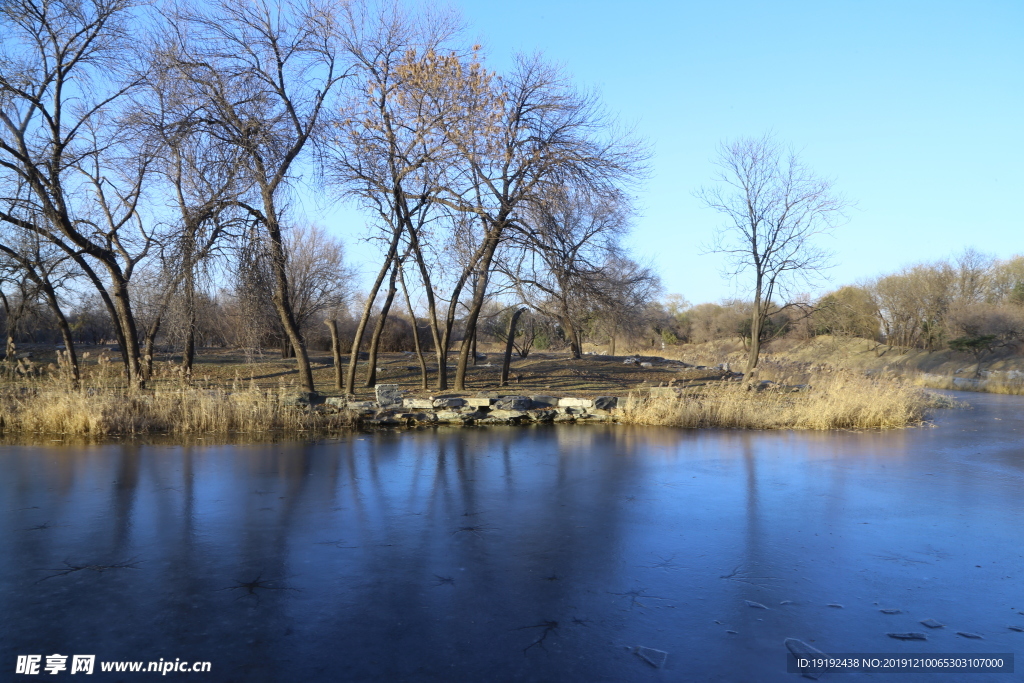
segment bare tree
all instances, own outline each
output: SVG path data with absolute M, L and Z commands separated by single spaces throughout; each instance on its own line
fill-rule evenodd
M 489 97 L 499 106 L 493 116 L 452 129 L 448 134 L 459 154 L 460 178 L 468 180 L 458 191 L 453 181 L 444 200 L 452 207 L 476 216 L 477 237 L 471 241 L 479 246 L 466 264 L 465 275 L 477 277 L 466 320 L 467 334 L 461 347 L 454 388 L 464 390 L 472 337 L 485 299 L 494 257 L 509 228 L 521 221 L 527 205 L 553 187 L 571 185 L 582 191 L 606 197 L 623 184 L 633 182 L 644 174 L 647 148 L 628 133 L 618 129 L 602 109 L 595 95 L 574 89 L 562 73 L 538 57 L 518 56 L 511 72 L 493 81 Z
M 18 0 L 0 4 L 2 55 L 0 62 L 0 185 L 5 196 L 0 220 L 51 242 L 65 252 L 96 287 L 113 320 L 130 384 L 142 386 L 136 325 L 129 294 L 129 283 L 135 267 L 148 253 L 151 237 L 141 220 L 142 189 L 153 153 L 124 132 L 124 116 L 129 94 L 138 89 L 144 78 L 136 69 L 130 48 L 134 5 L 128 0 L 64 0 L 53 2 Z
M 287 2 L 275 5 L 259 0 L 239 3 L 223 0 L 207 7 L 179 7 L 170 15 L 173 31 L 163 48 L 179 79 L 187 85 L 197 120 L 205 123 L 205 133 L 237 150 L 254 188 L 253 202 L 238 202 L 264 230 L 273 284 L 272 301 L 285 334 L 295 353 L 301 382 L 306 391 L 315 391 L 310 363 L 289 292 L 283 211 L 284 194 L 304 151 L 315 145 L 329 97 L 347 74 L 340 63 L 334 8 L 327 2 Z
M 814 243 L 815 236 L 831 231 L 843 218 L 849 202 L 833 192 L 833 181 L 815 175 L 799 158 L 795 152 L 784 149 L 770 133 L 758 138 L 745 138 L 721 144 L 716 162 L 719 170 L 715 177 L 716 185 L 698 190 L 695 195 L 709 207 L 725 215 L 728 222 L 717 232 L 711 251 L 727 255 L 734 277 L 748 272 L 752 279 L 753 310 L 751 320 L 751 344 L 745 371 L 751 379 L 757 368 L 763 329 L 773 305 L 773 297 L 783 293 L 793 280 L 805 281 L 829 266 L 829 254 Z
M 381 287 L 389 280 L 381 315 L 372 338 L 378 340 L 393 296 L 403 250 L 415 264 L 426 297 L 427 315 L 438 356 L 438 389 L 447 388 L 446 360 L 447 332 L 440 329 L 435 277 L 428 265 L 431 224 L 435 222 L 436 197 L 453 153 L 449 132 L 475 117 L 482 118 L 480 103 L 474 103 L 470 94 L 485 91 L 490 77 L 471 56 L 445 48 L 459 32 L 459 22 L 450 12 L 409 13 L 394 4 L 385 4 L 374 13 L 364 5 L 352 5 L 346 10 L 345 45 L 353 60 L 358 84 L 334 123 L 336 134 L 330 174 L 347 196 L 353 197 L 373 214 L 385 255 L 366 299 L 353 341 L 345 391 L 353 392 L 359 349 Z M 368 382 L 373 384 L 374 369 L 371 365 Z
M 630 207 L 622 193 L 614 192 L 604 197 L 566 187 L 553 187 L 546 195 L 530 203 L 521 220 L 511 231 L 495 268 L 512 282 L 521 300 L 543 315 L 558 320 L 569 342 L 572 358 L 581 358 L 583 333 L 588 319 L 609 318 L 612 322 L 611 335 L 615 334 L 616 321 L 624 321 L 629 311 L 643 309 L 649 302 L 657 280 L 648 269 L 638 266 L 625 257 L 620 242 L 629 227 Z

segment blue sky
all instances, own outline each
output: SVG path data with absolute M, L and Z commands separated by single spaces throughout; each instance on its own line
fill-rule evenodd
M 714 151 L 720 140 L 774 131 L 779 139 L 793 145 L 816 172 L 835 179 L 837 189 L 858 204 L 848 223 L 822 244 L 836 254 L 824 289 L 873 277 L 912 263 L 949 256 L 969 246 L 1002 258 L 1024 252 L 1024 216 L 1019 205 L 1024 185 L 1024 3 L 1019 0 L 962 2 L 850 1 L 579 2 L 524 0 L 514 3 L 461 0 L 453 3 L 486 49 L 490 68 L 502 69 L 512 51 L 541 52 L 564 67 L 581 85 L 597 87 L 608 107 L 652 143 L 655 153 L 651 178 L 638 198 L 642 213 L 629 240 L 634 255 L 659 271 L 667 292 L 679 293 L 695 304 L 745 294 L 744 282 L 723 279 L 721 257 L 698 254 L 700 245 L 708 242 L 721 219 L 694 199 L 691 191 L 711 180 Z M 355 261 L 372 257 L 347 228 L 342 231 Z

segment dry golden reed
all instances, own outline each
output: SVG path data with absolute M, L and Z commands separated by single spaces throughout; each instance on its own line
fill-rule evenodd
M 778 387 L 756 392 L 742 383 L 715 383 L 683 390 L 680 397 L 674 399 L 630 398 L 619 420 L 625 423 L 693 428 L 710 427 L 750 429 L 806 429 L 810 430 L 899 428 L 922 423 L 927 409 L 938 404 L 927 392 L 895 379 L 873 379 L 851 373 L 837 372 L 812 377 L 810 385 L 800 392 Z
M 282 432 L 328 431 L 353 425 L 351 415 L 304 410 L 282 405 L 278 391 L 255 388 L 239 391 L 186 387 L 159 389 L 155 391 L 136 391 L 112 389 L 75 390 L 50 386 L 0 393 L 0 429 L 5 434 L 41 434 L 102 437 L 117 435 L 168 434 L 178 436 L 208 433 L 239 433 L 260 434 Z

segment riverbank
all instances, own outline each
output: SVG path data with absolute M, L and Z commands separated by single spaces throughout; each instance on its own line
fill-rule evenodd
M 855 337 L 836 337 L 825 335 L 808 340 L 781 339 L 768 343 L 763 352 L 759 372 L 761 376 L 771 378 L 793 372 L 826 372 L 843 369 L 873 377 L 898 377 L 917 386 L 938 389 L 1024 395 L 1024 357 L 1006 348 L 983 359 L 980 371 L 972 355 L 947 349 L 929 352 L 924 350 L 891 348 L 874 341 Z M 735 367 L 742 367 L 747 356 L 739 340 L 720 340 L 708 343 L 667 347 L 662 353 L 668 357 L 684 358 L 707 364 L 731 363 Z
M 45 436 L 107 438 L 114 436 L 161 435 L 183 437 L 207 434 L 262 436 L 331 434 L 358 428 L 421 427 L 440 425 L 479 426 L 505 424 L 586 423 L 614 422 L 692 428 L 714 427 L 748 429 L 885 429 L 919 425 L 936 400 L 926 392 L 896 378 L 868 378 L 855 373 L 835 372 L 812 375 L 809 384 L 763 380 L 752 387 L 741 381 L 742 377 L 721 368 L 697 368 L 680 366 L 673 379 L 656 387 L 639 386 L 622 396 L 577 394 L 573 395 L 525 394 L 507 388 L 437 396 L 394 383 L 377 384 L 373 398 L 330 396 L 299 391 L 290 386 L 267 390 L 259 387 L 208 388 L 185 385 L 144 390 L 89 388 L 75 390 L 56 386 L 15 387 L 0 392 L 0 429 L 4 436 L 40 437 Z

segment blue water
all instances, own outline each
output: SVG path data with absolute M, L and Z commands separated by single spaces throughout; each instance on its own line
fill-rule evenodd
M 235 446 L 4 446 L 0 461 L 0 680 L 79 680 L 82 674 L 15 676 L 17 655 L 94 654 L 97 672 L 87 680 L 156 680 L 156 673 L 101 673 L 100 661 L 210 661 L 210 673 L 168 674 L 161 681 L 801 681 L 786 669 L 785 638 L 797 638 L 827 653 L 1023 653 L 1024 602 L 1024 399 L 967 393 L 972 409 L 940 411 L 930 427 L 880 433 L 733 432 L 595 426 L 472 428 L 362 434 L 318 442 Z M 914 677 L 931 681 L 1018 680 L 1019 674 L 929 674 Z M 908 674 L 832 673 L 824 679 L 906 680 Z M 633 651 L 639 646 L 668 653 L 657 669 Z M 887 632 L 926 632 L 928 641 L 894 641 Z M 946 626 L 931 630 L 918 622 L 931 617 Z

